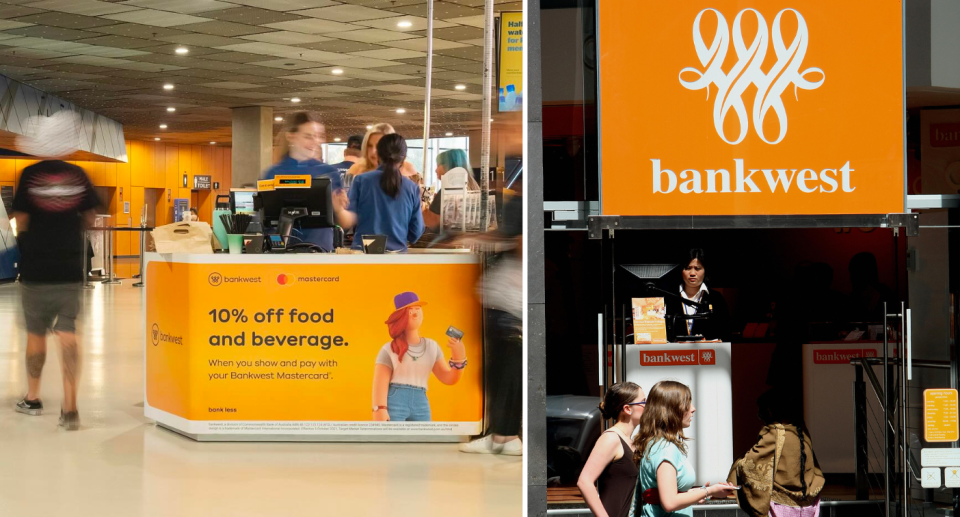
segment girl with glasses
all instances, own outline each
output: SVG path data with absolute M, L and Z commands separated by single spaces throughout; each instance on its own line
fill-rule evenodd
M 629 381 L 611 386 L 600 405 L 601 414 L 606 419 L 615 419 L 616 423 L 601 435 L 591 453 L 582 471 L 577 484 L 590 510 L 598 517 L 626 517 L 629 511 L 638 471 L 633 461 L 632 435 L 637 426 L 644 409 L 644 391 L 636 384 Z M 595 485 L 599 480 L 599 490 Z

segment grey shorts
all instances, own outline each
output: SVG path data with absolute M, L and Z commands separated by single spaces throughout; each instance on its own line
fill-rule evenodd
M 49 331 L 74 333 L 76 329 L 76 319 L 79 313 L 81 284 L 77 283 L 56 283 L 52 284 L 36 283 L 21 283 L 21 296 L 27 331 L 32 334 L 39 335 L 44 335 Z

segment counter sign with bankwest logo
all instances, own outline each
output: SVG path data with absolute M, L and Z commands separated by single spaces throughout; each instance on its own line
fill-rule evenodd
M 160 328 L 158 324 L 154 323 L 151 328 L 151 339 L 154 346 L 158 346 L 161 342 L 182 345 L 184 344 L 182 336 L 176 336 L 168 333 L 164 333 Z

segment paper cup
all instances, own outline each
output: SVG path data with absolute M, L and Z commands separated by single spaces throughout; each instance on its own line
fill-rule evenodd
M 243 251 L 243 234 L 228 234 L 227 237 L 228 245 L 230 254 L 241 254 Z

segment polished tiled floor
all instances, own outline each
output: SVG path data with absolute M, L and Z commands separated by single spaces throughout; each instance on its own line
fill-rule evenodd
M 17 517 L 67 515 L 107 517 L 160 516 L 277 516 L 281 515 L 420 516 L 509 516 L 522 514 L 522 460 L 517 457 L 460 454 L 452 444 L 199 443 L 158 428 L 142 414 L 143 371 L 141 293 L 127 281 L 118 286 L 101 286 L 86 292 L 81 326 L 84 366 L 79 402 L 83 426 L 77 433 L 57 429 L 61 385 L 58 358 L 51 338 L 42 391 L 47 413 L 35 418 L 15 413 L 12 407 L 25 390 L 24 339 L 17 284 L 0 284 L 0 515 Z

